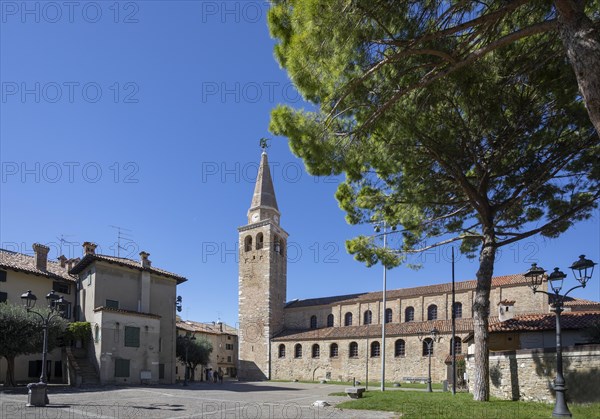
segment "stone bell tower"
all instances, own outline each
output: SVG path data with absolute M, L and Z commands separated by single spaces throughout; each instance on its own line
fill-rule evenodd
M 288 235 L 279 225 L 280 217 L 266 152 L 263 150 L 251 204 L 248 213 L 248 224 L 238 228 L 239 234 L 239 354 L 238 377 L 242 380 L 259 380 L 270 379 L 271 364 L 270 339 L 281 331 L 284 325 L 284 307 L 286 299 L 286 283 L 287 261 L 286 246 Z

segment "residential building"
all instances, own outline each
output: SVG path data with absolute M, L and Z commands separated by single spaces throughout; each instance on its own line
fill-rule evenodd
M 233 327 L 221 322 L 211 322 L 207 323 L 179 320 L 177 323 L 177 332 L 178 336 L 185 336 L 208 340 L 212 345 L 213 350 L 210 355 L 209 362 L 204 366 L 198 366 L 194 372 L 193 377 L 196 381 L 201 381 L 205 380 L 205 369 L 211 369 L 217 371 L 221 370 L 225 378 L 237 378 L 238 331 Z M 185 375 L 185 368 L 183 362 L 177 361 L 177 379 L 183 382 Z
M 53 288 L 69 301 L 67 316 L 70 320 L 90 322 L 92 331 L 92 342 L 84 342 L 83 349 L 78 349 L 78 356 L 74 355 L 71 348 L 53 350 L 48 365 L 58 372 L 57 363 L 62 369 L 62 376 L 52 375 L 51 380 L 66 382 L 68 374 L 72 384 L 81 384 L 81 377 L 77 377 L 78 371 L 89 370 L 96 374 L 99 384 L 174 383 L 176 378 L 175 368 L 176 308 L 176 287 L 187 279 L 181 276 L 152 266 L 148 252 L 141 252 L 139 261 L 95 253 L 96 245 L 85 241 L 83 258 L 67 260 L 64 256 L 59 257 L 59 263 L 47 261 L 48 247 L 34 244 L 35 257 L 4 251 L 0 252 L 0 272 L 4 271 L 6 279 L 2 284 L 0 297 L 15 304 L 20 304 L 20 295 L 29 289 L 40 298 Z M 18 358 L 16 380 L 21 381 L 32 381 L 32 362 L 41 359 L 41 354 Z M 67 360 L 72 367 L 67 375 L 64 366 Z

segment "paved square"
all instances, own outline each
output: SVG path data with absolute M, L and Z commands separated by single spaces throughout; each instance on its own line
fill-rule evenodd
M 334 392 L 343 392 L 344 386 L 325 384 L 314 384 L 267 382 L 231 382 L 220 384 L 194 383 L 187 387 L 181 385 L 137 387 L 103 387 L 83 389 L 77 389 L 66 387 L 50 387 L 49 396 L 51 404 L 44 408 L 29 408 L 25 406 L 27 399 L 26 389 L 14 391 L 10 390 L 0 393 L 0 418 L 5 419 L 66 419 L 89 418 L 104 419 L 127 418 L 164 418 L 175 419 L 192 418 L 225 419 L 310 418 L 316 419 L 335 418 L 394 418 L 392 413 L 352 410 L 342 410 L 331 407 L 315 407 L 311 405 L 317 400 L 324 400 L 333 405 L 349 399 L 345 397 L 327 395 Z

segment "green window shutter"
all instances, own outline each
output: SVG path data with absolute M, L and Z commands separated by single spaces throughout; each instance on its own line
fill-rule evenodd
M 139 347 L 140 345 L 140 328 L 137 327 L 125 326 L 125 335 L 124 346 L 129 347 Z
M 126 359 L 115 359 L 115 377 L 129 377 L 130 375 L 130 360 Z

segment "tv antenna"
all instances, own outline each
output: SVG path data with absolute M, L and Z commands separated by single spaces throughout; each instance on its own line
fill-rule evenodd
M 110 225 L 110 227 L 116 229 L 117 231 L 117 257 L 120 257 L 120 250 L 127 250 L 126 248 L 121 246 L 121 241 L 124 240 L 127 242 L 132 242 L 133 240 L 129 233 L 133 232 L 132 231 L 132 230 L 118 226 Z
M 77 244 L 77 242 L 70 241 L 65 239 L 67 237 L 73 237 L 73 235 L 67 235 L 61 234 L 60 237 L 56 237 L 56 238 L 59 242 L 59 256 L 63 255 L 63 245 L 67 243 L 68 244 Z

